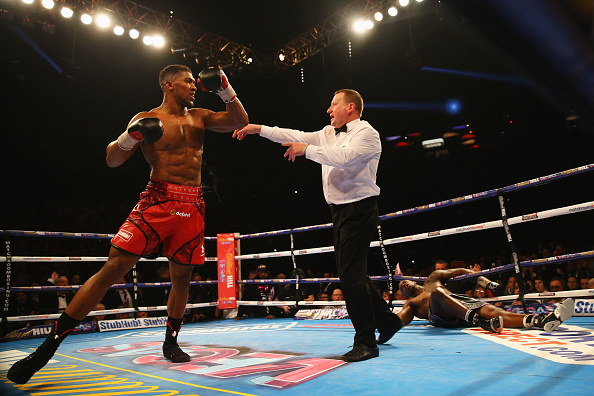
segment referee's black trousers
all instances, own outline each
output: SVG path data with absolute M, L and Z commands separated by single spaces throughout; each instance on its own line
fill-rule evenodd
M 380 294 L 377 288 L 371 281 L 367 273 L 367 257 L 370 243 L 377 231 L 379 217 L 376 197 L 370 197 L 353 203 L 338 205 L 330 205 L 332 215 L 334 244 L 337 269 L 348 313 L 356 332 L 354 340 L 354 346 L 361 343 L 373 348 L 376 346 L 375 335 L 375 329 L 381 330 L 394 324 L 395 315 L 390 310 L 387 303 Z

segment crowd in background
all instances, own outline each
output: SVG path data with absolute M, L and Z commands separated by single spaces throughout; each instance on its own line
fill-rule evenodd
M 594 258 L 579 258 L 559 263 L 524 267 L 522 273 L 525 293 L 543 293 L 594 288 Z M 12 286 L 65 286 L 80 285 L 102 266 L 101 262 L 75 262 L 64 263 L 42 262 L 14 263 Z M 318 283 L 300 283 L 298 296 L 295 284 L 273 284 L 251 283 L 242 284 L 242 299 L 246 301 L 292 301 L 296 299 L 310 301 L 344 301 L 339 282 L 326 281 Z M 37 290 L 31 292 L 19 291 L 11 293 L 11 302 L 7 316 L 62 313 L 77 291 L 75 290 L 53 291 Z M 264 264 L 259 260 L 254 264 L 245 261 L 241 279 L 278 279 L 295 278 L 297 273 L 301 278 L 336 278 L 331 261 L 326 268 L 307 268 L 287 273 L 276 271 L 272 264 Z M 433 270 L 459 267 L 483 270 L 512 263 L 507 251 L 488 259 L 480 259 L 476 262 L 437 259 L 422 266 L 408 266 L 401 268 L 403 276 L 428 276 Z M 292 317 L 298 309 L 293 306 L 239 306 L 237 319 L 252 317 Z M 140 262 L 138 269 L 138 283 L 161 283 L 170 281 L 167 263 L 155 261 Z M 532 253 L 519 254 L 519 261 L 534 260 L 589 250 L 587 245 L 569 248 L 559 244 L 539 244 Z M 133 308 L 132 288 L 111 288 L 95 310 Z M 169 287 L 140 287 L 136 298 L 138 307 L 166 306 Z M 487 274 L 488 279 L 500 283 L 499 295 L 518 295 L 520 290 L 519 277 L 512 271 Z M 197 284 L 190 287 L 188 303 L 216 302 L 218 297 L 217 284 Z M 452 291 L 483 299 L 493 295 L 470 279 L 462 282 L 451 282 L 447 285 Z M 216 306 L 187 309 L 184 319 L 187 322 L 211 320 L 224 317 Z M 375 283 L 385 300 L 405 300 L 404 296 L 398 290 L 398 282 L 394 284 L 394 294 L 390 296 L 387 281 Z M 212 266 L 197 267 L 191 280 L 196 281 L 216 279 Z M 134 313 L 121 313 L 112 315 L 90 316 L 87 320 L 122 319 L 135 317 Z M 12 329 L 41 323 L 34 321 L 13 323 L 3 330 Z M 164 311 L 137 312 L 136 317 L 162 316 Z M 118 283 L 132 283 L 131 273 Z M 323 307 L 311 305 L 307 309 Z M 373 275 L 384 275 L 388 273 L 378 273 Z

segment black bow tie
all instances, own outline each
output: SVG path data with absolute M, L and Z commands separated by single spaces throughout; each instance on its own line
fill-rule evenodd
M 347 128 L 346 124 L 344 125 L 343 126 L 338 128 L 334 128 L 335 130 L 335 135 L 337 135 L 341 132 L 347 132 Z

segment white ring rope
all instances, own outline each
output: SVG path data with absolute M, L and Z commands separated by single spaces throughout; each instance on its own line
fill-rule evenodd
M 484 230 L 503 227 L 502 220 L 496 220 L 487 222 L 422 233 L 394 238 L 387 239 L 383 241 L 383 245 L 388 245 L 444 236 Z M 518 216 L 508 219 L 510 225 L 531 221 L 539 220 L 569 214 L 579 213 L 594 209 L 594 201 L 538 212 Z M 240 255 L 236 256 L 236 260 L 245 260 L 292 256 L 290 251 L 275 252 Z M 325 247 L 294 250 L 294 255 L 303 255 L 333 252 L 334 246 L 328 246 Z M 372 241 L 370 247 L 380 247 L 379 241 Z M 17 257 L 13 257 L 13 261 Z
M 131 313 L 145 311 L 160 311 L 167 310 L 167 306 L 154 306 L 150 307 L 139 307 L 137 311 L 133 308 L 126 308 L 103 310 L 92 311 L 87 314 L 87 316 L 107 315 L 121 313 Z M 39 320 L 56 319 L 60 317 L 62 313 L 55 313 L 57 314 L 35 315 L 31 315 L 10 317 L 6 318 L 8 322 L 30 321 Z M 186 304 L 186 308 L 198 308 L 214 306 L 218 306 L 218 302 L 211 302 L 207 303 Z
M 13 262 L 73 262 L 71 261 L 80 262 L 107 262 L 108 257 L 79 256 L 58 256 L 54 257 L 32 256 L 13 256 L 12 259 Z M 157 257 L 159 258 L 151 259 L 141 258 L 140 261 L 153 261 L 168 262 L 167 257 Z M 217 262 L 217 257 L 206 257 L 205 261 Z M 0 262 L 6 262 L 6 257 L 0 257 Z
M 594 296 L 594 289 L 578 289 L 580 290 L 562 291 L 556 292 L 534 293 L 529 293 L 524 295 L 524 300 L 531 300 L 554 299 L 560 298 L 579 297 L 590 297 Z M 499 296 L 490 298 L 482 299 L 484 301 L 494 302 L 507 301 L 512 301 L 518 299 L 518 295 L 508 295 L 504 296 Z

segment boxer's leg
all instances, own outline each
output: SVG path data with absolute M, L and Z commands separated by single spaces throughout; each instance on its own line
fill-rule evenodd
M 177 337 L 182 324 L 182 320 L 188 298 L 189 288 L 193 266 L 187 265 L 181 265 L 170 261 L 169 264 L 171 280 L 172 285 L 168 299 L 168 318 L 165 341 L 163 345 L 163 352 L 165 357 L 175 363 L 190 361 L 190 356 L 181 350 L 177 342 Z
M 109 288 L 120 279 L 135 265 L 139 258 L 129 254 L 121 252 L 114 248 L 111 248 L 108 260 L 99 272 L 92 276 L 79 290 L 64 312 L 55 323 L 54 330 L 38 348 L 35 352 L 14 364 L 7 373 L 7 378 L 15 383 L 24 384 L 38 371 L 45 366 L 54 354 L 62 341 L 72 330 L 101 300 Z

